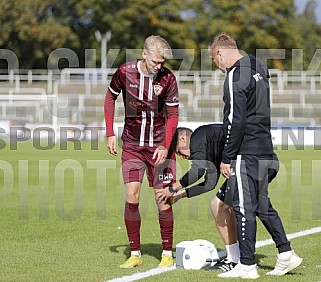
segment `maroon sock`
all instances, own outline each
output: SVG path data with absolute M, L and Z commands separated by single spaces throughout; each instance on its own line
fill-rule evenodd
M 130 203 L 126 202 L 125 205 L 125 212 L 124 216 L 127 233 L 131 251 L 135 251 L 140 250 L 140 233 L 141 219 L 138 207 L 140 205 L 137 203 Z
M 159 217 L 160 231 L 162 240 L 162 244 L 163 250 L 165 250 L 172 251 L 173 237 L 173 231 L 174 221 L 172 207 L 171 207 L 166 210 L 160 211 L 159 212 Z

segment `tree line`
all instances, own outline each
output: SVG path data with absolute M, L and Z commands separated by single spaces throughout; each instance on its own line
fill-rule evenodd
M 199 69 L 212 67 L 206 53 L 209 41 L 219 32 L 224 31 L 229 32 L 236 40 L 239 46 L 244 52 L 269 58 L 268 66 L 285 70 L 320 69 L 321 52 L 317 52 L 321 45 L 321 26 L 317 21 L 315 13 L 316 0 L 310 0 L 302 14 L 297 14 L 293 0 L 219 0 L 76 0 L 28 0 L 14 1 L 0 0 L 0 49 L 12 51 L 17 56 L 20 69 L 46 69 L 50 66 L 48 59 L 54 50 L 61 48 L 71 49 L 77 56 L 80 67 L 93 66 L 100 67 L 101 44 L 95 35 L 99 31 L 102 36 L 108 31 L 112 32 L 108 45 L 110 67 L 117 67 L 126 60 L 126 49 L 142 49 L 144 40 L 148 35 L 157 34 L 167 39 L 173 49 L 178 49 L 182 63 L 178 60 L 169 62 L 174 69 L 186 64 L 186 68 Z M 68 66 L 68 60 L 59 60 L 59 69 Z M 6 61 L 0 57 L 0 68 L 4 69 L 8 68 Z M 89 59 L 87 50 L 96 50 L 93 57 Z

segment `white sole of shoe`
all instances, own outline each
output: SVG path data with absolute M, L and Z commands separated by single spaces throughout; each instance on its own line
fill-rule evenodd
M 242 277 L 242 279 L 258 279 L 260 276 L 258 274 L 254 274 L 256 275 L 253 275 Z
M 258 273 L 257 272 L 255 273 L 249 273 L 248 275 L 242 276 L 234 276 L 232 275 L 230 276 L 226 274 L 227 272 L 219 274 L 218 273 L 217 277 L 224 278 L 235 278 L 250 279 L 258 279 L 260 277 Z
M 269 274 L 269 273 L 268 271 L 267 275 L 276 276 L 280 276 L 284 275 L 294 269 L 301 265 L 301 264 L 303 260 L 304 259 L 300 258 L 298 259 L 291 265 L 278 274 Z
M 223 278 L 235 278 L 250 279 L 258 279 L 260 277 L 257 273 L 257 275 L 253 275 L 240 277 L 233 277 L 219 276 L 218 274 L 218 277 Z

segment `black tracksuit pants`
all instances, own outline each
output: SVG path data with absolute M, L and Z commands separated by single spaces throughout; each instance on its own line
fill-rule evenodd
M 254 257 L 255 249 L 257 227 L 256 216 L 258 216 L 274 241 L 280 253 L 291 250 L 290 243 L 287 238 L 280 218 L 277 212 L 272 206 L 268 193 L 268 169 L 274 167 L 274 162 L 272 155 L 257 156 L 255 155 L 238 155 L 237 160 L 231 162 L 231 167 L 235 175 L 228 181 L 232 180 L 233 192 L 233 207 L 236 215 L 238 238 L 241 256 L 240 261 L 242 264 L 251 265 L 255 263 Z

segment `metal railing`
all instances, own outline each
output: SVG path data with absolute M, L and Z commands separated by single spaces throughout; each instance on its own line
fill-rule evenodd
M 57 126 L 58 123 L 86 123 L 103 120 L 103 110 L 104 96 L 115 69 L 73 68 L 68 68 L 60 71 L 44 70 L 20 70 L 16 73 L 13 69 L 8 73 L 0 73 L 0 115 L 2 120 L 8 120 L 18 123 L 30 122 L 51 123 Z M 282 124 L 320 124 L 321 92 L 321 71 L 282 71 L 275 69 L 271 69 L 271 102 L 272 122 L 277 125 Z M 180 120 L 185 121 L 194 121 L 219 122 L 222 117 L 222 92 L 225 76 L 220 70 L 213 71 L 175 71 L 178 83 L 181 101 Z M 117 103 L 117 109 L 115 115 L 115 121 L 122 121 L 124 112 L 121 97 Z

